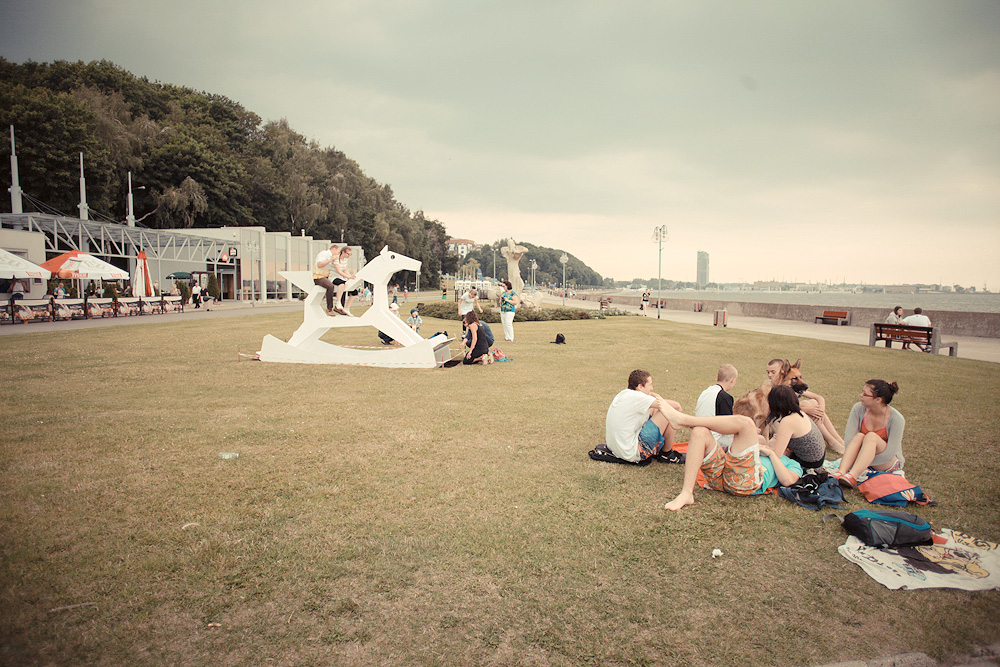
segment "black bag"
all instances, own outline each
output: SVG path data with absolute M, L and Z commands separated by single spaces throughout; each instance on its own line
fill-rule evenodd
M 557 333 L 557 334 L 554 341 L 553 342 L 557 344 L 565 344 L 565 336 L 561 333 Z
M 847 531 L 869 546 L 884 547 L 908 546 L 932 543 L 930 524 L 915 514 L 901 511 L 864 509 L 849 513 L 844 518 L 842 524 Z

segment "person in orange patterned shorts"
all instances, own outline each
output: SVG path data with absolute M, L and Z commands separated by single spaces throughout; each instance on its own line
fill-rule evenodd
M 753 419 L 738 415 L 709 417 L 695 417 L 679 412 L 670 405 L 659 407 L 674 428 L 685 427 L 691 428 L 682 490 L 676 497 L 665 505 L 665 509 L 675 511 L 694 503 L 693 492 L 700 469 L 710 488 L 737 496 L 757 495 L 776 485 L 788 486 L 795 483 L 802 474 L 801 466 L 788 457 L 779 457 L 763 443 Z M 715 441 L 712 431 L 725 435 L 730 434 L 734 436 L 732 444 L 727 451 Z

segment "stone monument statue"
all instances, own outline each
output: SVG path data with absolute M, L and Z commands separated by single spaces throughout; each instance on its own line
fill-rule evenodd
M 507 239 L 507 245 L 501 248 L 501 255 L 507 259 L 508 279 L 512 284 L 514 290 L 519 294 L 523 292 L 524 283 L 519 271 L 519 259 L 529 251 L 526 247 L 515 244 L 513 239 Z
M 501 255 L 507 259 L 508 277 L 513 289 L 518 295 L 521 307 L 536 308 L 541 306 L 543 295 L 539 292 L 529 294 L 524 292 L 524 282 L 520 274 L 519 261 L 528 251 L 527 247 L 516 245 L 513 239 L 508 239 L 506 245 L 500 249 Z M 499 301 L 499 291 L 495 297 Z

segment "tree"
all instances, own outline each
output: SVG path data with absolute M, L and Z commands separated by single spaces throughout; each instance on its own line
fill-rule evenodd
M 179 227 L 189 228 L 194 226 L 194 221 L 197 215 L 205 212 L 208 208 L 208 199 L 203 188 L 190 177 L 186 177 L 179 187 L 168 187 L 162 194 L 158 196 L 157 217 L 167 227 Z M 177 225 L 178 219 L 181 224 Z
M 108 153 L 96 136 L 97 123 L 93 113 L 70 94 L 53 92 L 44 88 L 31 88 L 0 81 L 0 124 L 6 131 L 12 124 L 15 128 L 20 184 L 25 193 L 70 216 L 77 213 L 78 191 L 74 186 L 79 181 L 79 153 L 84 154 L 89 176 L 99 183 L 106 180 L 108 165 Z M 111 204 L 111 194 L 106 188 L 88 189 L 88 200 L 94 207 L 105 208 Z M 0 179 L 10 184 L 10 162 L 0 159 Z

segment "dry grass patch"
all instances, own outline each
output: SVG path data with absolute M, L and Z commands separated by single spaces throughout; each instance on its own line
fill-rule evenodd
M 942 506 L 917 510 L 936 524 L 999 540 L 996 399 L 1000 368 L 994 364 L 630 318 L 519 324 L 508 364 L 422 371 L 236 362 L 236 349 L 256 350 L 265 332 L 287 339 L 301 321 L 297 313 L 252 316 L 5 337 L 1 355 L 3 413 L 0 452 L 0 525 L 3 529 L 0 599 L 0 662 L 7 664 L 531 664 L 535 665 L 622 664 L 813 664 L 917 649 L 940 657 L 1000 638 L 997 593 L 887 592 L 836 553 L 845 533 L 815 514 L 773 497 L 742 500 L 700 491 L 694 506 L 672 515 L 661 508 L 679 489 L 682 467 L 655 463 L 643 469 L 590 462 L 585 452 L 602 440 L 606 407 L 633 367 L 652 371 L 656 389 L 690 409 L 721 363 L 734 362 L 742 374 L 735 393 L 759 384 L 770 357 L 804 358 L 804 374 L 841 428 L 864 380 L 882 376 L 902 385 L 894 404 L 907 416 L 907 471 Z M 327 334 L 352 344 L 377 345 L 374 333 L 362 330 Z M 453 328 L 455 323 L 425 318 L 424 333 Z M 49 614 L 51 608 L 85 602 L 95 605 Z M 240 452 L 235 462 L 217 459 L 222 451 Z M 558 331 L 567 336 L 566 346 L 550 344 Z

